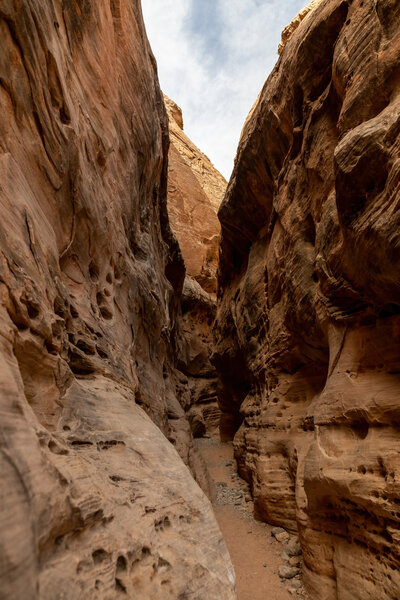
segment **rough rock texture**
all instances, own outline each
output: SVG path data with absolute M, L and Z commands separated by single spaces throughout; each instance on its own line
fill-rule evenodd
M 138 0 L 104 2 L 43 0 L 0 1 L 0 296 L 0 598 L 14 599 L 167 598 L 234 598 L 232 569 L 209 504 L 165 435 L 171 439 L 192 469 L 202 477 L 187 420 L 176 395 L 182 391 L 174 362 L 175 320 L 185 271 L 178 246 L 169 228 L 166 203 L 168 131 L 166 115 Z
M 181 306 L 182 310 L 179 322 L 178 359 L 179 368 L 186 378 L 185 384 L 189 391 L 185 406 L 187 417 L 191 425 L 192 434 L 196 437 L 201 437 L 206 434 L 218 431 L 221 413 L 218 404 L 217 394 L 218 380 L 215 368 L 210 362 L 210 358 L 213 346 L 213 337 L 212 330 L 216 313 L 216 301 L 193 279 L 187 276 L 184 283 Z
M 285 27 L 282 33 L 281 38 L 281 42 L 278 49 L 278 54 L 281 54 L 286 43 L 292 36 L 294 32 L 298 27 L 305 17 L 313 10 L 318 7 L 322 0 L 311 0 L 307 6 L 301 10 L 288 26 Z
M 324 0 L 297 25 L 243 130 L 233 174 L 219 214 L 222 226 L 219 278 L 219 300 L 214 361 L 224 383 L 221 398 L 223 435 L 235 435 L 235 448 L 241 474 L 251 482 L 258 514 L 269 522 L 299 531 L 305 566 L 305 581 L 313 597 L 322 600 L 393 600 L 400 597 L 400 399 L 400 294 L 399 280 L 400 224 L 400 3 L 396 0 Z
M 209 360 L 213 343 L 212 328 L 216 312 L 216 303 L 215 299 L 218 250 L 220 228 L 217 213 L 225 192 L 227 183 L 221 174 L 216 170 L 208 159 L 183 132 L 183 121 L 181 109 L 174 102 L 164 95 L 169 120 L 170 140 L 168 178 L 168 211 L 172 228 L 178 239 L 185 263 L 187 275 L 184 284 L 182 298 L 182 313 L 178 346 L 179 368 L 187 379 L 181 383 L 189 387 L 190 393 L 186 398 L 186 410 L 194 436 L 199 437 L 218 428 L 220 416 L 217 400 L 217 375 L 214 367 Z
M 172 228 L 179 242 L 188 275 L 194 278 L 209 293 L 216 293 L 216 277 L 218 258 L 218 247 L 220 228 L 217 216 L 217 212 L 225 194 L 227 183 L 223 176 L 216 170 L 210 161 L 193 143 L 183 131 L 183 121 L 181 109 L 164 94 L 165 102 L 169 118 L 170 140 L 168 183 L 168 211 Z

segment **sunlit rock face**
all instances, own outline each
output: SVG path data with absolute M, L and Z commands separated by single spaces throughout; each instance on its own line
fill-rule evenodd
M 175 323 L 185 270 L 177 242 L 169 227 L 166 204 L 167 178 L 168 121 L 142 19 L 139 0 L 113 0 L 109 2 L 28 0 L 0 3 L 0 293 L 0 596 L 9 600 L 34 599 L 185 598 L 202 591 L 204 598 L 234 598 L 232 567 L 209 504 L 168 439 L 172 441 L 201 483 L 206 483 L 184 411 L 177 398 L 184 394 L 176 366 Z
M 214 360 L 224 384 L 221 394 L 222 433 L 233 438 L 241 473 L 251 482 L 258 514 L 267 521 L 299 531 L 305 564 L 305 580 L 312 597 L 321 600 L 393 600 L 400 597 L 399 479 L 400 475 L 400 277 L 400 220 L 398 207 L 400 195 L 400 4 L 393 0 L 324 0 L 305 16 L 284 46 L 279 62 L 266 83 L 241 138 L 234 170 L 220 213 L 222 236 L 219 270 L 219 299 Z
M 290 38 L 303 20 L 308 14 L 310 12 L 316 8 L 324 0 L 311 0 L 296 16 L 284 29 L 281 36 L 281 42 L 278 48 L 278 54 L 281 54 L 285 45 Z
M 179 365 L 190 391 L 185 407 L 193 433 L 197 438 L 218 429 L 220 414 L 217 401 L 217 374 L 210 360 L 213 342 L 212 327 L 216 312 L 216 302 L 215 298 L 220 228 L 217 213 L 225 192 L 227 183 L 221 174 L 215 169 L 210 161 L 184 133 L 182 112 L 175 102 L 163 95 L 169 119 L 170 141 L 168 175 L 168 212 L 172 228 L 178 239 L 186 267 L 186 276 L 182 297 L 182 317 L 180 321 L 180 332 L 178 344 Z
M 168 211 L 172 228 L 178 239 L 185 263 L 187 274 L 198 282 L 204 290 L 212 294 L 216 293 L 216 275 L 218 263 L 218 247 L 220 228 L 217 214 L 226 190 L 227 182 L 210 161 L 184 133 L 182 112 L 175 102 L 164 95 L 165 103 L 169 119 L 170 140 L 168 186 Z

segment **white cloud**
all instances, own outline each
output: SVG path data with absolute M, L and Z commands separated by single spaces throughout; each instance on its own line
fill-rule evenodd
M 246 117 L 261 88 L 277 59 L 277 49 L 282 30 L 307 2 L 306 0 L 206 0 L 142 0 L 143 10 L 148 36 L 158 64 L 160 81 L 163 91 L 182 107 L 186 134 L 208 155 L 218 169 L 228 178 L 231 172 L 241 130 Z

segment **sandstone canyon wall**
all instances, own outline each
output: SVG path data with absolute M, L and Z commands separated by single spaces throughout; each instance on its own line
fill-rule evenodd
M 216 312 L 216 283 L 220 229 L 217 212 L 225 194 L 227 183 L 221 174 L 217 171 L 209 160 L 184 133 L 182 111 L 172 100 L 164 95 L 169 121 L 170 141 L 168 175 L 168 212 L 172 228 L 179 242 L 186 268 L 186 276 L 183 288 L 179 326 L 178 354 L 182 385 L 187 387 L 189 392 L 185 406 L 194 436 L 198 437 L 218 429 L 220 414 L 217 401 L 217 374 L 210 360 L 213 343 L 212 328 Z
M 183 130 L 183 119 L 181 110 L 174 102 L 164 95 L 166 107 L 169 119 L 170 141 L 168 183 L 168 211 L 172 228 L 178 239 L 185 262 L 187 274 L 196 280 L 209 294 L 215 294 L 218 257 L 218 247 L 220 228 L 217 213 L 225 194 L 227 182 L 207 158 L 186 135 Z
M 168 125 L 154 60 L 146 38 L 139 0 L 112 0 L 108 2 L 45 0 L 0 0 L 0 293 L 0 597 L 8 600 L 106 598 L 234 598 L 233 576 L 229 558 L 208 502 L 166 436 L 174 443 L 186 462 L 205 483 L 180 398 L 184 392 L 176 366 L 176 320 L 185 272 L 179 248 L 169 226 L 166 206 Z
M 299 532 L 305 564 L 305 583 L 315 600 L 394 600 L 400 598 L 400 283 L 400 3 L 396 0 L 320 0 L 303 19 L 297 21 L 243 131 L 231 180 L 219 214 L 222 230 L 219 270 L 219 302 L 214 359 L 224 385 L 219 402 L 222 410 L 221 435 L 233 437 L 240 472 L 251 484 L 259 517 Z

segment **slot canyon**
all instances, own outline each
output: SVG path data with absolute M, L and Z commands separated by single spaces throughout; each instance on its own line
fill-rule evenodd
M 244 124 L 229 183 L 185 133 L 181 108 L 160 90 L 156 61 L 147 38 L 140 0 L 0 0 L 0 600 L 289 600 L 400 600 L 400 0 L 312 0 L 284 30 L 277 60 Z

